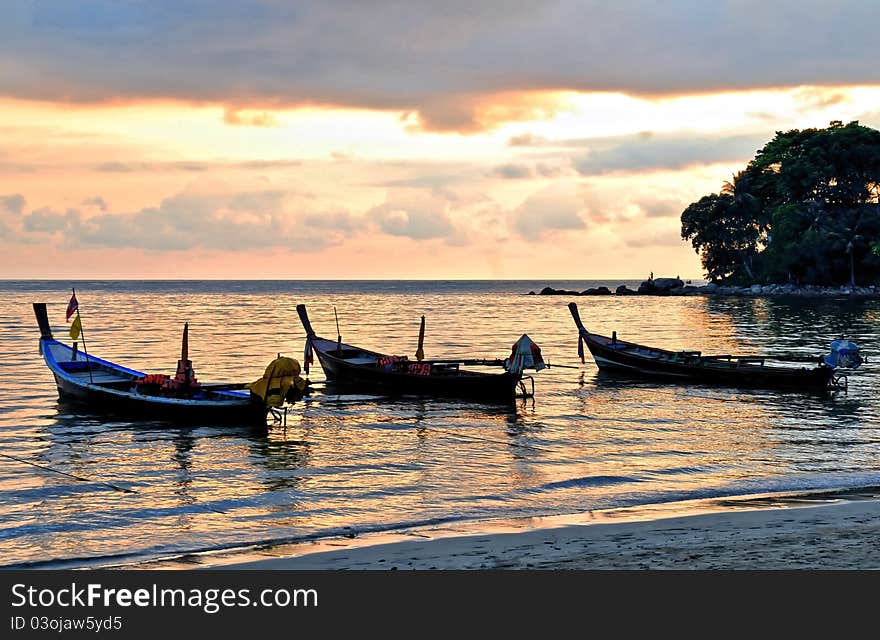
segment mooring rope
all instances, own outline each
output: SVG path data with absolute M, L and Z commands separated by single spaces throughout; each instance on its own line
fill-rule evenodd
M 137 490 L 123 487 L 104 481 L 90 479 L 79 476 L 47 466 L 8 454 L 0 452 L 0 456 L 25 464 L 71 478 L 81 482 L 87 482 L 106 486 L 116 491 L 133 494 L 140 494 Z M 194 506 L 212 511 L 213 512 L 226 515 L 225 511 L 207 505 L 195 503 Z
M 135 490 L 118 486 L 108 482 L 92 480 L 43 465 L 38 464 L 6 453 L 0 453 L 1 456 L 48 471 L 52 472 L 72 478 L 78 481 L 100 484 L 121 492 L 130 493 L 139 493 Z

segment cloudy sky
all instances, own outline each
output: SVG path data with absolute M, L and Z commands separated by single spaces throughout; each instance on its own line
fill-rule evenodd
M 854 120 L 880 129 L 880 66 L 877 62 L 877 6 L 875 1 L 716 1 L 505 1 L 303 0 L 0 0 L 0 278 L 170 278 L 641 278 L 648 274 L 700 277 L 699 260 L 679 235 L 679 215 L 687 204 L 719 188 L 777 131 Z

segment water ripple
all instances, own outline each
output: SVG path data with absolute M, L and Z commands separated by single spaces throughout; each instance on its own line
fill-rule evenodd
M 747 493 L 845 488 L 880 484 L 880 428 L 877 373 L 871 363 L 851 375 L 849 394 L 823 395 L 658 384 L 600 374 L 590 359 L 581 366 L 576 354 L 577 338 L 564 298 L 521 295 L 547 285 L 570 289 L 621 283 L 447 282 L 88 282 L 76 284 L 91 352 L 145 371 L 170 373 L 176 364 L 182 322 L 190 322 L 190 352 L 200 380 L 218 382 L 255 380 L 277 352 L 301 358 L 304 334 L 296 319 L 295 304 L 306 303 L 318 332 L 335 335 L 334 304 L 345 340 L 402 355 L 415 352 L 420 315 L 427 315 L 426 354 L 447 357 L 501 357 L 522 332 L 535 338 L 549 362 L 579 367 L 552 369 L 536 375 L 537 398 L 508 408 L 446 400 L 386 399 L 373 394 L 341 395 L 328 388 L 296 406 L 285 428 L 132 422 L 92 415 L 58 402 L 53 380 L 37 354 L 37 332 L 29 303 L 45 300 L 58 335 L 64 335 L 68 282 L 0 282 L 0 381 L 0 451 L 84 479 L 80 481 L 0 457 L 0 565 L 82 566 L 88 563 L 399 528 L 467 519 L 542 515 Z M 880 345 L 880 302 L 669 298 L 610 298 L 579 298 L 582 318 L 592 329 L 660 346 L 722 352 L 821 353 L 836 336 L 850 335 L 872 356 Z M 132 488 L 136 493 L 122 494 L 103 483 Z M 324 379 L 318 366 L 310 376 L 319 385 Z

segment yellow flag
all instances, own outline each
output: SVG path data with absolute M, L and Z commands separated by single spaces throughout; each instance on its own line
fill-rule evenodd
M 72 323 L 70 329 L 70 336 L 72 340 L 77 340 L 80 335 L 82 327 L 80 318 L 77 314 L 77 316 Z

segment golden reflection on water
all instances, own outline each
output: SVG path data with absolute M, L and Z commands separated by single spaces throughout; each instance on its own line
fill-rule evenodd
M 174 372 L 183 322 L 190 322 L 190 355 L 200 381 L 253 381 L 278 352 L 301 359 L 304 335 L 294 309 L 304 301 L 318 334 L 335 337 L 334 305 L 345 342 L 413 357 L 422 313 L 428 318 L 424 349 L 428 357 L 504 357 L 519 334 L 529 333 L 549 362 L 578 368 L 551 368 L 536 375 L 537 398 L 505 408 L 445 400 L 387 398 L 319 392 L 295 406 L 284 428 L 136 423 L 85 414 L 58 402 L 51 377 L 37 354 L 37 332 L 29 303 L 46 300 L 58 336 L 64 335 L 65 287 L 38 292 L 0 291 L 3 356 L 0 360 L 0 451 L 88 479 L 86 483 L 0 458 L 0 564 L 133 553 L 152 555 L 449 519 L 549 514 L 714 495 L 880 481 L 880 430 L 877 423 L 876 375 L 870 365 L 854 374 L 848 396 L 821 396 L 669 385 L 599 374 L 590 358 L 582 367 L 577 357 L 577 335 L 563 298 L 509 294 L 388 293 L 303 289 L 290 282 L 290 290 L 224 294 L 80 289 L 79 297 L 89 352 L 146 372 Z M 878 349 L 878 304 L 610 296 L 577 299 L 588 329 L 662 347 L 717 352 L 821 353 L 842 332 L 854 337 L 870 354 Z M 135 494 L 116 492 L 101 481 L 133 489 Z M 324 379 L 318 365 L 309 377 L 318 384 Z

